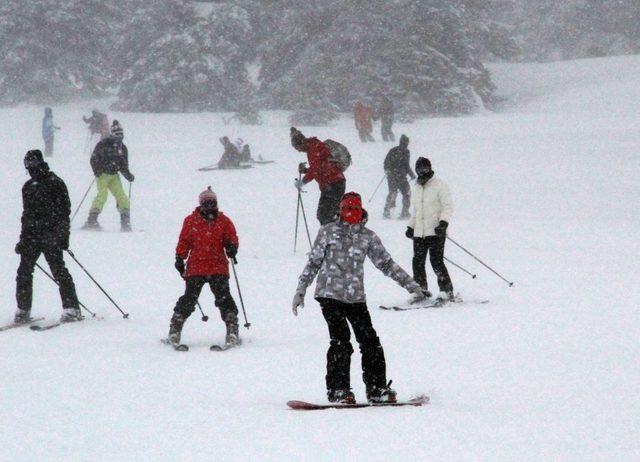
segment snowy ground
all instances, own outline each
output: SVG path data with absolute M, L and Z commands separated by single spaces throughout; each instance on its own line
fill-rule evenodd
M 261 127 L 224 126 L 220 115 L 111 114 L 122 121 L 136 180 L 131 191 L 133 234 L 79 232 L 88 210 L 87 201 L 73 224 L 71 249 L 131 316 L 125 321 L 70 259 L 81 301 L 107 318 L 39 333 L 24 329 L 1 333 L 0 352 L 0 460 L 23 461 L 70 460 L 369 460 L 640 460 L 640 347 L 638 254 L 640 227 L 638 215 L 640 123 L 639 56 L 546 65 L 493 66 L 501 92 L 515 101 L 505 113 L 455 119 L 432 119 L 394 129 L 411 137 L 412 158 L 430 156 L 437 173 L 451 185 L 456 207 L 449 234 L 516 283 L 512 289 L 450 244 L 446 255 L 479 275 L 475 280 L 450 267 L 456 289 L 466 298 L 490 298 L 490 304 L 403 313 L 378 311 L 378 304 L 403 300 L 408 294 L 369 265 L 367 282 L 370 310 L 387 355 L 388 374 L 403 399 L 424 392 L 432 397 L 428 407 L 301 413 L 286 409 L 287 399 L 324 400 L 324 367 L 327 332 L 317 305 L 309 296 L 301 317 L 292 317 L 289 304 L 305 260 L 306 238 L 300 233 L 298 254 L 292 254 L 296 196 L 292 184 L 301 155 L 290 148 L 285 114 L 271 113 Z M 207 346 L 223 339 L 223 326 L 214 310 L 212 295 L 204 290 L 200 300 L 211 319 L 205 325 L 196 312 L 187 324 L 182 338 L 193 347 L 191 353 L 177 353 L 159 344 L 183 284 L 173 268 L 174 249 L 183 217 L 196 206 L 197 194 L 209 184 L 217 192 L 221 209 L 236 222 L 241 242 L 238 271 L 251 326 L 242 349 L 221 353 L 210 353 Z M 0 206 L 3 210 L 0 323 L 11 321 L 14 309 L 15 272 L 19 259 L 12 251 L 19 233 L 20 187 L 27 178 L 21 162 L 26 149 L 40 146 L 40 107 L 0 109 L 2 182 Z M 62 127 L 50 167 L 67 181 L 74 210 L 92 179 L 85 146 L 86 132 L 80 117 L 91 110 L 89 104 L 54 107 L 55 122 Z M 343 141 L 354 154 L 354 165 L 348 172 L 348 188 L 369 197 L 382 175 L 382 161 L 390 144 L 360 145 L 348 118 L 332 126 L 302 131 Z M 195 168 L 216 162 L 220 152 L 219 136 L 243 137 L 257 153 L 278 163 L 238 172 L 198 172 Z M 381 220 L 385 186 L 369 205 L 370 224 L 402 266 L 410 270 L 411 244 L 404 236 L 406 222 Z M 56 318 L 61 313 L 58 293 L 52 283 L 36 272 L 33 314 Z M 313 234 L 318 190 L 312 184 L 304 198 Z M 112 198 L 100 219 L 109 231 L 120 229 Z M 357 397 L 364 400 L 358 353 L 354 354 L 352 380 Z

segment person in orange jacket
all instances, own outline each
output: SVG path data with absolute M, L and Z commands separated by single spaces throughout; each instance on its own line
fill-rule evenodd
M 373 128 L 372 124 L 373 110 L 371 107 L 365 105 L 360 101 L 356 101 L 353 106 L 353 111 L 356 129 L 357 129 L 362 142 L 368 142 L 366 141 L 374 142 L 375 140 L 371 135 Z

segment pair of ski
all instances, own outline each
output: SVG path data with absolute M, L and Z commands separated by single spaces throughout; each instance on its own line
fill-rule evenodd
M 399 305 L 380 305 L 379 308 L 383 310 L 394 311 L 406 311 L 422 309 L 437 308 L 441 308 L 455 304 L 484 304 L 489 303 L 490 300 L 484 299 L 469 301 L 464 301 L 458 294 L 452 299 L 442 299 L 438 298 L 432 299 L 426 299 L 413 304 Z
M 198 171 L 228 170 L 239 170 L 248 169 L 253 167 L 253 165 L 262 165 L 266 164 L 275 163 L 275 161 L 271 160 L 254 160 L 249 162 L 241 162 L 238 166 L 233 166 L 221 167 L 216 164 L 199 168 L 198 167 Z
M 0 331 L 4 331 L 16 328 L 23 327 L 29 327 L 33 331 L 44 331 L 52 329 L 60 326 L 64 324 L 71 324 L 79 321 L 66 322 L 58 321 L 52 322 L 48 324 L 35 324 L 46 319 L 43 317 L 36 317 L 38 318 L 33 318 L 26 322 L 22 323 L 11 323 L 0 327 Z M 100 320 L 103 318 L 93 318 Z
M 189 351 L 189 346 L 185 344 L 179 343 L 176 344 L 165 338 L 160 340 L 163 344 L 171 346 L 175 350 L 184 352 Z M 218 344 L 214 344 L 209 347 L 209 351 L 225 351 L 235 347 L 239 346 L 239 344 L 225 344 L 220 345 Z
M 376 407 L 391 407 L 414 406 L 421 406 L 429 403 L 429 397 L 425 395 L 421 395 L 406 401 L 399 401 L 391 403 L 384 402 L 382 403 L 360 403 L 348 404 L 338 403 L 318 404 L 295 400 L 288 401 L 287 404 L 291 409 L 298 410 L 314 410 L 337 409 L 352 409 Z

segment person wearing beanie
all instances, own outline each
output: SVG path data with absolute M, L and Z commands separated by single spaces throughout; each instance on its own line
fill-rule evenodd
M 109 191 L 115 197 L 121 220 L 121 231 L 131 231 L 130 218 L 130 203 L 129 198 L 125 193 L 120 178 L 119 173 L 129 182 L 133 182 L 136 177 L 129 171 L 128 156 L 128 149 L 123 142 L 124 134 L 122 127 L 118 121 L 114 120 L 111 129 L 111 136 L 100 141 L 94 148 L 90 161 L 91 167 L 96 178 L 98 192 L 91 206 L 88 218 L 82 229 L 98 230 L 101 228 L 98 222 L 98 217 L 102 210 L 107 199 Z
M 216 194 L 209 187 L 199 195 L 199 205 L 184 221 L 176 249 L 175 268 L 185 281 L 185 292 L 177 301 L 170 324 L 167 342 L 175 346 L 180 344 L 183 325 L 194 310 L 203 286 L 208 284 L 215 297 L 215 305 L 219 308 L 221 316 L 226 326 L 226 346 L 234 346 L 240 344 L 237 306 L 230 293 L 228 258 L 237 264 L 236 258 L 239 242 L 234 224 L 226 215 L 219 211 Z
M 390 218 L 391 209 L 395 208 L 396 200 L 399 191 L 402 195 L 402 210 L 399 217 L 401 219 L 405 219 L 410 217 L 409 209 L 410 205 L 410 186 L 407 180 L 407 176 L 414 180 L 415 176 L 410 166 L 410 152 L 408 148 L 409 138 L 403 134 L 400 138 L 399 145 L 391 149 L 388 153 L 384 161 L 384 169 L 388 183 L 389 191 L 386 200 L 383 215 L 384 218 Z
M 18 324 L 31 322 L 31 316 L 33 281 L 33 272 L 38 258 L 43 254 L 58 285 L 63 307 L 62 322 L 78 321 L 82 319 L 74 283 L 63 259 L 63 251 L 69 249 L 70 219 L 70 202 L 67 188 L 63 180 L 50 170 L 40 150 L 30 150 L 25 154 L 24 165 L 31 178 L 22 187 L 23 209 L 21 222 L 22 226 L 19 241 L 15 247 L 15 252 L 20 255 L 20 262 L 17 272 L 16 283 L 16 293 L 17 309 L 14 320 Z
M 321 194 L 318 204 L 316 216 L 321 225 L 327 224 L 335 219 L 339 211 L 339 202 L 346 189 L 346 181 L 343 173 L 339 166 L 331 160 L 331 151 L 328 145 L 315 137 L 307 138 L 295 127 L 291 127 L 290 136 L 292 147 L 298 151 L 307 153 L 308 169 L 303 162 L 299 164 L 299 173 L 304 174 L 301 180 L 296 179 L 296 188 L 300 189 L 306 184 L 314 180 L 318 183 Z
M 45 145 L 45 150 L 44 154 L 47 158 L 53 156 L 54 146 L 54 138 L 55 130 L 59 130 L 61 128 L 54 125 L 53 118 L 52 108 L 46 107 L 44 110 L 44 116 L 42 122 L 42 135 Z
M 431 265 L 437 277 L 437 281 L 440 292 L 438 298 L 445 301 L 453 299 L 454 295 L 452 283 L 444 261 L 444 248 L 446 240 L 446 231 L 453 212 L 453 204 L 449 188 L 446 183 L 434 175 L 429 159 L 421 157 L 416 161 L 415 169 L 418 176 L 413 191 L 414 212 L 405 233 L 407 237 L 413 240 L 413 277 L 429 295 L 425 268 L 427 253 L 429 253 Z
M 362 355 L 362 369 L 368 402 L 396 402 L 396 393 L 387 381 L 385 355 L 379 339 L 373 327 L 367 306 L 364 285 L 364 264 L 367 256 L 382 272 L 414 295 L 414 302 L 426 298 L 423 290 L 392 258 L 383 245 L 376 233 L 366 227 L 367 213 L 362 207 L 360 194 L 349 192 L 342 197 L 339 207 L 339 220 L 326 224 L 320 228 L 304 269 L 299 278 L 292 304 L 293 314 L 297 316 L 299 308 L 303 307 L 306 290 L 317 276 L 314 298 L 318 301 L 329 330 L 330 344 L 327 356 L 327 369 L 326 378 L 327 394 L 329 402 L 354 403 L 355 399 L 350 383 L 350 364 L 353 348 L 350 342 L 349 323 L 353 330 Z

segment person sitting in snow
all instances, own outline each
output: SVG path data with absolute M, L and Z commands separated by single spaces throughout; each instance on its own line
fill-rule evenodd
M 240 153 L 238 149 L 230 140 L 227 136 L 225 136 L 219 139 L 224 148 L 223 154 L 218 164 L 218 168 L 229 168 L 238 167 L 241 161 L 241 157 Z

